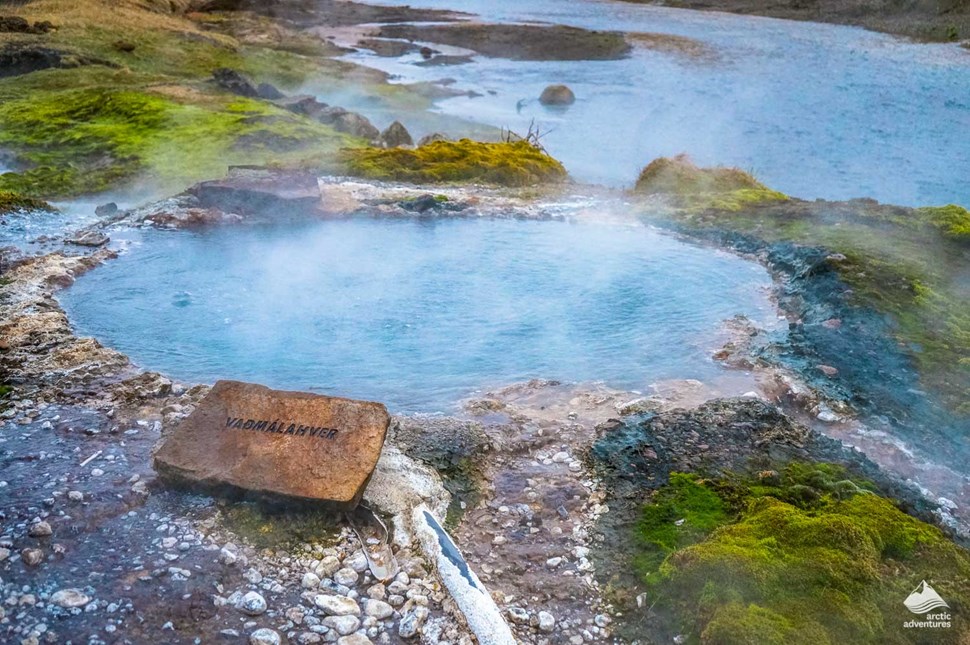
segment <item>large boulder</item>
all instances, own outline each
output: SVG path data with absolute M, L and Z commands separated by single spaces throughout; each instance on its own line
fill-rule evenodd
M 380 135 L 380 142 L 383 147 L 390 148 L 413 145 L 413 139 L 405 126 L 398 121 L 393 121 Z
M 567 86 L 562 84 L 554 84 L 546 87 L 540 95 L 539 100 L 541 104 L 549 106 L 564 106 L 573 104 L 576 99 L 575 95 L 571 89 Z
M 329 106 L 325 103 L 318 101 L 315 96 L 307 95 L 299 95 L 297 96 L 286 97 L 275 101 L 275 104 L 289 111 L 316 119 L 319 119 L 324 112 Z
M 372 141 L 379 138 L 380 132 L 367 118 L 360 114 L 352 112 L 347 111 L 335 118 L 332 125 L 338 131 Z

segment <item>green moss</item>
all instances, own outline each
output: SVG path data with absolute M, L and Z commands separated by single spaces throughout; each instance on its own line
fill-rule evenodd
M 970 242 L 970 211 L 960 206 L 951 204 L 946 206 L 936 207 L 927 207 L 919 208 L 916 212 L 927 219 L 931 224 L 939 229 L 945 237 L 962 242 Z
M 271 505 L 252 502 L 228 504 L 223 510 L 226 527 L 255 547 L 273 549 L 306 543 L 330 544 L 336 541 L 340 531 L 340 514 L 307 508 L 293 508 L 287 507 L 275 508 Z
M 634 193 L 649 195 L 662 195 L 673 200 L 677 206 L 691 210 L 720 210 L 736 212 L 760 204 L 788 200 L 786 195 L 768 188 L 756 180 L 751 174 L 736 168 L 719 167 L 709 168 L 699 168 L 685 154 L 670 158 L 658 158 L 642 170 L 634 187 Z
M 760 185 L 752 187 L 753 178 L 739 171 L 698 169 L 685 158 L 655 160 L 644 172 L 642 191 L 673 195 L 674 208 L 666 209 L 661 218 L 675 221 L 680 228 L 735 231 L 770 242 L 787 241 L 826 248 L 847 258 L 833 265 L 851 289 L 853 303 L 890 315 L 896 324 L 895 333 L 902 346 L 908 349 L 919 370 L 922 388 L 933 393 L 947 408 L 961 415 L 970 416 L 965 387 L 970 383 L 970 295 L 959 277 L 970 271 L 965 249 L 970 238 L 970 212 L 959 206 L 910 208 L 881 205 L 868 199 L 844 203 L 810 203 L 793 200 Z M 655 217 L 656 205 L 651 204 L 643 210 Z M 698 190 L 720 190 L 724 192 L 690 192 Z
M 946 598 L 954 612 L 970 605 L 970 554 L 948 540 L 939 530 L 901 512 L 890 501 L 872 492 L 870 483 L 852 479 L 838 466 L 794 464 L 780 472 L 766 471 L 754 477 L 726 477 L 712 481 L 677 473 L 644 509 L 637 531 L 635 562 L 642 566 L 664 554 L 657 569 L 639 572 L 649 595 L 671 630 L 690 635 L 696 643 L 881 643 L 909 642 L 902 628 L 901 602 L 922 579 L 932 580 L 937 591 Z M 967 627 L 965 623 L 951 633 L 954 639 Z
M 0 188 L 35 196 L 64 197 L 96 192 L 142 178 L 158 190 L 177 190 L 196 180 L 223 174 L 228 164 L 283 162 L 334 151 L 356 141 L 320 124 L 262 102 L 228 96 L 190 97 L 191 101 L 150 91 L 93 88 L 33 92 L 26 98 L 0 103 L 0 146 L 17 151 L 30 170 L 0 176 Z
M 8 190 L 0 190 L 0 214 L 21 210 L 37 210 L 54 211 L 53 207 L 41 200 L 33 198 Z
M 0 385 L 0 399 L 5 398 L 13 391 L 13 387 L 6 385 Z
M 728 520 L 727 506 L 716 493 L 687 474 L 673 473 L 668 486 L 660 490 L 644 509 L 637 528 L 639 542 L 650 547 L 640 551 L 634 561 L 636 567 L 644 576 L 653 576 L 666 556 L 677 549 L 699 541 Z
M 348 174 L 373 179 L 421 183 L 479 182 L 507 186 L 523 186 L 565 180 L 566 172 L 562 165 L 544 152 L 526 141 L 487 143 L 463 139 L 459 141 L 436 141 L 414 149 L 395 148 L 391 149 L 366 148 L 342 151 L 341 160 Z

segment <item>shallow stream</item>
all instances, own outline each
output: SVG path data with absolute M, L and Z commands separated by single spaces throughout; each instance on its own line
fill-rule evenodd
M 846 199 L 865 196 L 903 205 L 970 204 L 970 145 L 970 97 L 970 52 L 955 45 L 918 44 L 855 28 L 707 12 L 697 12 L 612 1 L 538 0 L 381 0 L 381 4 L 402 4 L 473 12 L 492 22 L 543 21 L 593 29 L 671 34 L 699 40 L 707 51 L 698 56 L 636 47 L 630 58 L 613 61 L 530 62 L 476 56 L 470 64 L 421 68 L 418 53 L 402 58 L 381 58 L 362 50 L 349 59 L 389 71 L 402 82 L 456 79 L 453 87 L 482 95 L 440 101 L 441 112 L 524 133 L 533 119 L 546 134 L 542 143 L 581 181 L 631 186 L 640 168 L 658 156 L 687 152 L 702 164 L 726 164 L 751 170 L 771 187 L 804 198 Z M 566 111 L 543 108 L 536 97 L 550 83 L 567 83 L 579 100 Z

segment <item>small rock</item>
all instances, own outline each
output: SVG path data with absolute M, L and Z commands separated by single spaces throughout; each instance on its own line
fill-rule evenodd
M 59 590 L 53 593 L 50 598 L 50 602 L 62 608 L 74 608 L 86 606 L 92 599 L 80 590 L 73 588 Z
M 111 240 L 108 236 L 96 231 L 89 230 L 87 231 L 80 231 L 66 240 L 67 243 L 80 246 L 93 247 L 98 247 L 106 244 Z
M 68 492 L 68 499 L 72 502 L 80 503 L 84 500 L 84 494 L 80 491 L 73 490 Z
M 40 521 L 31 525 L 28 530 L 28 536 L 35 538 L 51 537 L 53 531 L 49 523 L 44 521 Z
M 423 623 L 422 614 L 416 610 L 408 613 L 402 618 L 398 627 L 398 635 L 402 638 L 408 639 L 415 637 L 418 633 Z
M 378 600 L 384 600 L 387 595 L 387 589 L 383 583 L 376 583 L 367 589 L 367 593 L 368 597 Z
M 541 632 L 552 632 L 555 626 L 556 621 L 553 615 L 546 611 L 540 611 L 538 614 L 538 627 Z
M 328 615 L 340 616 L 341 615 L 353 615 L 358 616 L 361 614 L 361 610 L 357 602 L 352 599 L 340 596 L 320 594 L 314 597 L 314 604 Z
M 42 549 L 26 548 L 21 551 L 21 557 L 25 565 L 30 566 L 34 566 L 38 565 L 43 561 L 44 555 Z
M 337 645 L 372 645 L 372 640 L 361 634 L 353 634 L 351 635 L 342 637 L 337 640 Z
M 345 559 L 342 566 L 350 568 L 359 573 L 362 573 L 368 569 L 368 563 L 365 554 L 359 550 Z
M 334 581 L 341 585 L 350 586 L 354 585 L 359 578 L 359 574 L 353 568 L 346 567 L 339 570 L 333 574 Z
M 304 573 L 301 583 L 302 587 L 309 589 L 313 589 L 319 586 L 320 582 L 320 578 L 315 573 L 311 572 Z
M 365 613 L 379 620 L 383 620 L 388 618 L 393 615 L 394 611 L 393 607 L 389 604 L 381 600 L 370 599 L 365 603 Z
M 340 560 L 334 556 L 326 556 L 318 562 L 314 569 L 314 572 L 320 579 L 332 577 L 341 567 Z
M 345 636 L 354 633 L 360 626 L 361 622 L 358 617 L 351 615 L 341 615 L 337 616 L 327 616 L 321 623 L 340 634 Z
M 512 622 L 519 624 L 526 625 L 529 623 L 529 613 L 524 609 L 520 607 L 509 607 L 507 612 Z
M 250 645 L 281 645 L 281 637 L 276 631 L 268 628 L 260 628 L 251 633 L 249 639 Z
M 267 604 L 262 595 L 254 591 L 250 591 L 241 598 L 237 606 L 241 611 L 251 616 L 255 616 L 263 614 L 267 609 Z
M 838 369 L 832 366 L 820 364 L 815 367 L 829 377 L 833 377 L 840 373 Z
M 575 95 L 568 86 L 560 84 L 554 84 L 546 87 L 540 95 L 539 100 L 541 104 L 549 106 L 561 106 L 570 105 L 574 103 L 576 99 Z

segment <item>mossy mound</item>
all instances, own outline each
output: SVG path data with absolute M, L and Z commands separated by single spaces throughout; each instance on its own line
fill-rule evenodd
M 721 167 L 699 168 L 685 154 L 671 158 L 662 157 L 654 160 L 641 171 L 634 188 L 635 193 L 647 195 L 662 195 L 672 198 L 678 205 L 694 209 L 709 209 L 735 211 L 764 202 L 786 201 L 788 197 L 782 193 L 770 189 L 755 179 L 751 174 L 736 168 Z
M 463 139 L 459 141 L 435 141 L 414 149 L 395 148 L 391 149 L 366 148 L 343 150 L 340 159 L 348 174 L 371 179 L 421 183 L 482 183 L 518 187 L 565 180 L 567 176 L 565 169 L 558 161 L 527 141 L 488 143 Z
M 0 190 L 0 214 L 25 210 L 39 210 L 52 211 L 55 209 L 44 201 L 7 190 Z
M 67 197 L 97 192 L 141 178 L 159 190 L 174 190 L 205 177 L 223 174 L 228 163 L 279 162 L 330 152 L 356 141 L 323 125 L 259 101 L 229 96 L 186 96 L 181 92 L 166 93 L 165 88 L 149 90 L 89 88 L 31 92 L 25 98 L 0 103 L 0 146 L 18 150 L 18 159 L 30 169 L 0 176 L 0 190 L 16 191 L 29 196 Z
M 970 243 L 970 211 L 960 206 L 952 204 L 938 207 L 925 207 L 916 209 L 918 214 L 925 218 L 931 224 L 940 230 L 945 237 L 954 241 Z
M 970 606 L 970 554 L 950 541 L 941 531 L 900 511 L 891 501 L 873 492 L 871 483 L 850 478 L 841 467 L 825 464 L 794 464 L 779 472 L 766 470 L 754 476 L 704 479 L 694 475 L 673 473 L 667 486 L 658 490 L 644 510 L 636 529 L 637 554 L 632 559 L 665 632 L 685 635 L 691 643 L 911 643 L 920 636 L 901 624 L 912 617 L 901 602 L 925 579 L 948 601 L 954 624 L 947 630 L 932 630 L 932 642 L 962 642 L 970 626 L 962 616 Z

